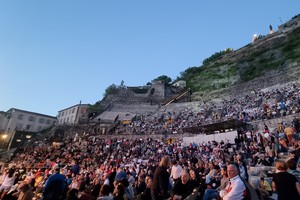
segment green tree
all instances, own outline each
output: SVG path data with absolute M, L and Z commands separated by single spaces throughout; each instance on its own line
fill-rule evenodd
M 162 81 L 167 85 L 173 80 L 169 77 L 165 75 L 162 75 L 158 77 L 153 80 L 154 81 Z
M 111 85 L 107 87 L 103 96 L 105 97 L 110 94 L 113 94 L 117 92 L 117 86 L 114 84 Z

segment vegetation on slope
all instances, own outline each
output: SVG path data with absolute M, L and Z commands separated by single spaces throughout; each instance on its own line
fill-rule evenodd
M 196 92 L 206 94 L 206 93 L 214 90 L 218 90 L 229 87 L 233 85 L 250 81 L 263 76 L 268 76 L 271 72 L 278 73 L 286 70 L 287 66 L 292 63 L 299 62 L 300 60 L 300 27 L 289 34 L 284 40 L 274 39 L 273 44 L 265 45 L 261 45 L 256 48 L 254 43 L 246 46 L 248 52 L 244 56 L 243 52 L 232 59 L 232 51 L 224 52 L 219 52 L 206 59 L 202 66 L 196 67 L 197 66 L 191 67 L 182 72 L 178 80 L 187 80 L 187 87 L 191 88 L 193 92 Z
M 180 73 L 180 76 L 173 82 L 180 80 L 185 80 L 188 88 L 192 90 L 193 94 L 205 95 L 207 93 L 225 89 L 238 84 L 248 82 L 258 78 L 264 77 L 268 78 L 269 74 L 287 75 L 289 69 L 296 77 L 300 72 L 299 64 L 300 60 L 300 27 L 291 32 L 286 36 L 277 38 L 275 37 L 268 41 L 263 37 L 260 41 L 256 41 L 252 44 L 248 44 L 239 50 L 235 51 L 231 49 L 227 49 L 223 51 L 217 52 L 208 58 L 204 60 L 202 65 L 190 67 Z M 104 97 L 101 102 L 105 101 L 106 97 L 110 94 L 114 94 L 118 93 L 118 86 L 111 84 L 105 91 Z M 166 75 L 162 75 L 153 80 L 156 81 L 164 81 L 166 85 L 171 85 L 172 79 Z M 100 111 L 102 108 L 99 100 L 95 105 L 91 106 L 91 110 L 95 110 Z M 152 85 L 149 81 L 146 85 Z

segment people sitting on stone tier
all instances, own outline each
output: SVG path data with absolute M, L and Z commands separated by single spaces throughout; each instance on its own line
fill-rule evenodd
M 171 191 L 171 195 L 173 200 L 182 200 L 189 196 L 193 191 L 194 189 L 192 185 L 190 180 L 190 176 L 188 172 L 185 170 L 181 173 L 180 180 L 178 181 L 176 181 Z

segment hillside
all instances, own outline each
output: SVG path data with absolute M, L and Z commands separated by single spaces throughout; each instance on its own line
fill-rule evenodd
M 163 81 L 154 81 L 150 84 L 145 86 L 128 87 L 112 85 L 107 88 L 103 99 L 95 104 L 90 110 L 96 110 L 100 111 L 127 105 L 151 105 L 150 110 L 154 109 L 152 105 L 160 105 L 165 101 L 185 91 L 189 88 L 192 95 L 184 98 L 181 102 L 188 101 L 193 101 L 226 99 L 230 96 L 238 96 L 251 91 L 289 82 L 299 80 L 300 74 L 300 15 L 294 16 L 294 18 L 278 27 L 278 31 L 272 33 L 265 36 L 260 36 L 253 42 L 237 50 L 227 49 L 216 53 L 204 60 L 202 66 L 191 67 L 180 73 L 180 75 L 174 82 L 181 80 L 186 81 L 186 89 L 177 89 L 168 84 L 164 84 Z
M 291 81 L 298 80 L 300 76 L 300 28 L 298 25 L 296 28 L 286 31 L 282 30 L 261 38 L 235 51 L 228 49 L 224 51 L 216 53 L 209 58 L 205 60 L 202 66 L 189 68 L 181 73 L 180 79 L 186 80 L 188 86 L 193 92 L 192 100 L 210 99 L 218 96 L 221 94 L 226 96 L 231 95 L 237 95 L 250 90 L 272 86 L 273 85 L 286 83 Z M 299 21 L 300 17 L 296 16 Z

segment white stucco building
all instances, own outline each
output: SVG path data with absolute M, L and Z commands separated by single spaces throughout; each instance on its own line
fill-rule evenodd
M 72 106 L 62 110 L 58 111 L 58 117 L 57 115 L 58 121 L 57 119 L 57 124 L 77 124 L 79 121 L 79 119 L 85 116 L 87 110 L 88 104 L 78 104 L 73 106 Z
M 23 131 L 38 132 L 55 124 L 56 120 L 56 117 L 38 113 L 22 110 L 14 108 L 10 108 L 7 112 L 0 111 L 0 131 L 8 134 L 13 132 L 16 130 Z

